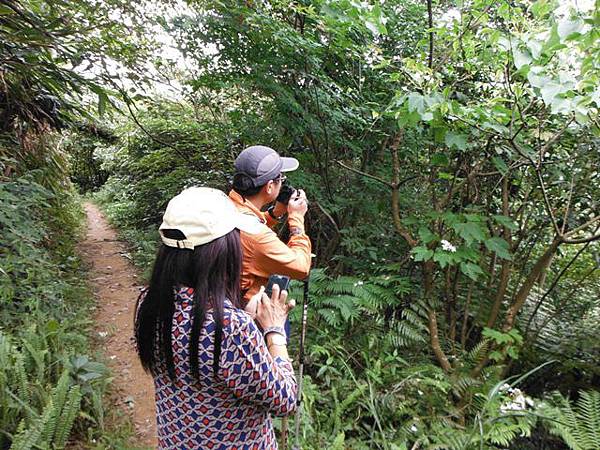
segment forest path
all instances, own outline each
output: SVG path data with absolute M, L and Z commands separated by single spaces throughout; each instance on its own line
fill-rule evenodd
M 128 261 L 125 245 L 117 240 L 116 234 L 96 205 L 86 202 L 84 206 L 87 216 L 87 231 L 85 240 L 78 246 L 82 257 L 89 267 L 89 279 L 96 300 L 95 329 L 102 349 L 108 359 L 113 376 L 113 390 L 116 394 L 117 406 L 128 412 L 133 419 L 136 433 L 135 446 L 156 448 L 156 439 L 154 389 L 151 377 L 143 371 L 136 354 L 132 339 L 133 333 L 132 323 L 136 300 L 139 294 L 140 283 L 137 276 L 135 267 Z

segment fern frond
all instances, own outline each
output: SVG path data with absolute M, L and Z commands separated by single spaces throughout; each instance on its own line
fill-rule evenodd
M 73 386 L 68 393 L 68 397 L 62 410 L 56 428 L 56 434 L 54 438 L 54 444 L 55 448 L 60 449 L 64 448 L 66 444 L 76 417 L 80 409 L 82 394 L 79 386 Z

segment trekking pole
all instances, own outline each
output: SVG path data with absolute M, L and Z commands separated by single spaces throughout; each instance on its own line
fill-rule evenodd
M 295 442 L 293 446 L 293 450 L 301 450 L 299 442 L 300 427 L 302 400 L 303 373 L 304 367 L 305 340 L 307 324 L 308 301 L 309 293 L 309 284 L 310 272 L 309 275 L 304 281 L 303 301 L 302 322 L 300 342 L 299 355 L 298 391 L 297 394 L 297 410 L 295 416 Z

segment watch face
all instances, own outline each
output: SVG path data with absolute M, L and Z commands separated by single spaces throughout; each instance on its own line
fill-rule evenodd
M 268 336 L 268 343 L 272 345 L 285 345 L 286 343 L 286 338 L 278 333 L 270 333 Z

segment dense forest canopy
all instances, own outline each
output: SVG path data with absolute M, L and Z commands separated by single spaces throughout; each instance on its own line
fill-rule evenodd
M 317 256 L 311 279 L 311 305 L 303 432 L 304 448 L 558 448 L 599 448 L 600 269 L 600 120 L 600 9 L 592 1 L 397 1 L 303 0 L 146 2 L 9 0 L 0 2 L 0 156 L 4 202 L 13 201 L 13 187 L 29 176 L 49 196 L 72 195 L 69 179 L 83 192 L 91 192 L 134 247 L 138 264 L 147 268 L 157 243 L 156 229 L 168 200 L 186 186 L 201 184 L 228 190 L 233 158 L 245 147 L 261 142 L 301 161 L 301 170 L 290 175 L 291 184 L 305 189 L 311 202 L 307 223 Z M 5 264 L 9 253 L 2 246 L 2 320 L 13 330 L 17 310 L 38 308 L 15 303 L 19 271 Z M 9 420 L 13 435 L 21 417 Z M 10 232 L 2 231 L 2 241 L 13 242 Z M 1 224 L 16 227 L 7 214 Z

